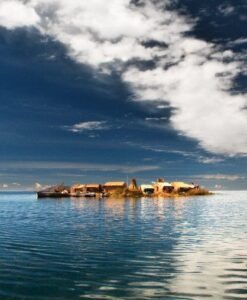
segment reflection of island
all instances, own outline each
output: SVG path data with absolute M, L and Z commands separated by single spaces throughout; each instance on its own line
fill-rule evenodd
M 207 195 L 212 194 L 207 190 L 200 187 L 200 186 L 193 183 L 177 182 L 166 182 L 163 178 L 159 178 L 154 184 L 143 184 L 138 187 L 136 180 L 132 179 L 129 186 L 124 182 L 107 182 L 104 184 L 77 184 L 70 186 L 61 185 L 53 186 L 41 191 L 37 192 L 39 198 L 53 197 L 53 198 L 76 197 L 100 198 L 109 197 L 119 198 L 126 197 L 134 198 L 147 197 L 171 197 L 186 196 L 203 195 Z
M 181 209 L 181 205 L 177 201 L 170 199 L 163 201 L 163 199 L 142 197 L 142 199 L 126 198 L 116 198 L 111 197 L 98 201 L 94 201 L 89 199 L 77 198 L 72 198 L 71 202 L 76 209 L 80 210 L 77 225 L 79 230 L 76 230 L 76 235 L 81 242 L 75 252 L 77 264 L 81 263 L 84 272 L 81 272 L 77 283 L 84 287 L 85 282 L 91 284 L 88 289 L 94 292 L 92 298 L 95 299 L 118 299 L 120 294 L 122 299 L 158 299 L 166 299 L 166 285 L 169 286 L 170 274 L 174 274 L 175 268 L 175 257 L 170 254 L 176 246 L 177 240 L 180 237 L 178 232 L 173 233 L 176 228 L 176 220 L 174 220 L 174 212 Z M 94 284 L 97 285 L 97 296 L 94 290 Z M 82 295 L 89 292 L 83 290 Z

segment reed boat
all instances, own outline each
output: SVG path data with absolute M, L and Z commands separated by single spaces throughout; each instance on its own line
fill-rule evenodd
M 38 198 L 62 198 L 69 197 L 69 192 L 67 188 L 62 184 L 54 186 L 52 186 L 47 188 L 47 189 L 39 191 L 37 193 Z

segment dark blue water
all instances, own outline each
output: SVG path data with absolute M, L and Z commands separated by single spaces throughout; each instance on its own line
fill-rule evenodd
M 226 192 L 219 195 L 172 200 L 154 199 L 99 200 L 71 199 L 57 200 L 53 199 L 37 200 L 35 194 L 0 193 L 0 299 L 162 299 L 247 299 L 247 192 Z

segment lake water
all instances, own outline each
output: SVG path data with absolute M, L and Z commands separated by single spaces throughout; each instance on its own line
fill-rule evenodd
M 90 199 L 37 200 L 34 193 L 0 193 L 0 299 L 135 299 L 247 299 L 247 192 L 240 192 L 222 192 L 218 195 L 171 200 L 157 199 L 94 200 Z

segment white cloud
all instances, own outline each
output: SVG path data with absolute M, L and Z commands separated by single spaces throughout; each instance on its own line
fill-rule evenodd
M 40 189 L 44 186 L 43 185 L 39 183 L 35 183 L 34 187 L 35 185 L 35 189 Z
M 34 170 L 76 170 L 91 171 L 106 172 L 113 171 L 111 172 L 132 173 L 136 173 L 148 171 L 157 170 L 161 167 L 154 165 L 139 165 L 117 164 L 102 164 L 94 163 L 72 162 L 38 162 L 32 161 L 34 162 L 6 162 L 1 164 L 1 167 L 10 169 L 27 170 L 29 169 Z
M 48 185 L 44 185 L 40 183 L 36 182 L 33 186 L 33 187 L 30 188 L 33 189 L 37 191 L 45 189 L 51 187 Z
M 12 183 L 6 183 L 0 184 L 0 188 L 5 189 L 15 189 L 21 186 L 21 184 L 19 183 L 14 182 Z
M 219 11 L 219 12 L 225 16 L 227 16 L 231 15 L 235 12 L 235 8 L 233 6 L 229 5 L 221 5 L 221 7 L 220 5 L 218 9 Z
M 160 109 L 166 109 L 171 107 L 168 105 L 158 105 L 157 108 Z
M 75 124 L 71 126 L 65 126 L 65 128 L 69 131 L 77 133 L 86 132 L 91 131 L 104 130 L 109 128 L 109 126 L 107 126 L 106 122 L 102 121 L 90 121 L 88 122 L 83 122 L 76 124 Z
M 198 151 L 192 152 L 190 152 L 182 150 L 165 148 L 161 148 L 150 146 L 134 144 L 131 146 L 137 146 L 143 148 L 141 149 L 149 150 L 153 152 L 162 153 L 167 153 L 174 154 L 182 156 L 186 158 L 192 159 L 200 163 L 207 164 L 213 164 L 217 163 L 222 162 L 226 159 L 222 157 L 200 155 Z
M 247 153 L 247 111 L 243 109 L 247 105 L 246 95 L 232 95 L 225 90 L 231 87 L 231 79 L 237 72 L 238 67 L 236 63 L 227 64 L 214 60 L 207 60 L 200 54 L 196 55 L 188 55 L 178 64 L 165 71 L 164 69 L 160 67 L 153 70 L 141 71 L 134 67 L 124 74 L 124 79 L 130 83 L 136 92 L 138 99 L 147 100 L 157 100 L 162 98 L 167 101 L 169 101 L 171 106 L 176 109 L 171 118 L 171 123 L 174 128 L 187 136 L 198 140 L 201 146 L 210 152 L 232 154 Z M 226 75 L 219 77 L 220 73 Z
M 201 179 L 208 180 L 222 180 L 231 181 L 244 180 L 247 178 L 244 176 L 237 175 L 221 174 L 209 174 L 205 175 L 197 175 L 196 177 Z
M 170 120 L 172 127 L 184 136 L 197 140 L 202 148 L 214 153 L 222 153 L 228 155 L 240 155 L 247 154 L 247 99 L 246 94 L 234 94 L 230 91 L 233 85 L 235 76 L 244 69 L 231 51 L 223 51 L 213 44 L 199 39 L 185 36 L 185 31 L 192 31 L 194 24 L 192 20 L 167 9 L 167 5 L 172 1 L 166 0 L 153 2 L 146 0 L 141 1 L 143 5 L 136 6 L 128 0 L 93 0 L 87 1 L 75 0 L 71 1 L 65 0 L 19 0 L 10 2 L 12 6 L 6 5 L 7 1 L 3 1 L 5 7 L 4 14 L 5 18 L 1 19 L 1 24 L 8 28 L 26 25 L 35 25 L 45 35 L 49 35 L 66 46 L 71 57 L 79 63 L 88 64 L 100 71 L 109 72 L 113 69 L 119 71 L 124 82 L 129 84 L 135 95 L 132 100 L 145 101 L 152 106 L 159 101 L 159 105 L 168 105 L 174 110 Z M 130 63 L 135 59 L 142 60 L 155 60 L 155 68 L 148 70 L 143 70 Z M 165 43 L 167 47 L 156 46 L 152 47 L 145 47 L 145 43 L 150 40 Z M 12 11 L 17 11 L 17 7 L 21 8 L 24 16 L 33 14 L 33 18 L 18 17 L 15 12 L 12 16 Z M 233 12 L 232 7 L 220 7 L 222 13 L 228 14 Z M 70 130 L 77 132 L 88 130 L 77 124 Z
M 238 38 L 240 39 L 236 39 L 236 40 L 229 43 L 232 45 L 237 45 L 246 44 L 247 42 L 247 38 Z
M 224 186 L 217 184 L 214 186 L 215 189 L 220 190 L 224 188 Z
M 225 161 L 224 160 L 223 158 L 213 157 L 207 157 L 201 156 L 198 158 L 198 162 L 205 164 L 213 164 L 221 162 Z
M 26 5 L 20 1 L 19 1 L 4 0 L 0 1 L 0 26 L 3 26 L 9 29 L 13 29 L 19 27 L 26 26 L 30 26 L 37 25 L 40 19 L 34 8 L 30 7 L 26 4 Z
M 148 121 L 163 121 L 169 119 L 166 117 L 146 117 L 145 120 Z

